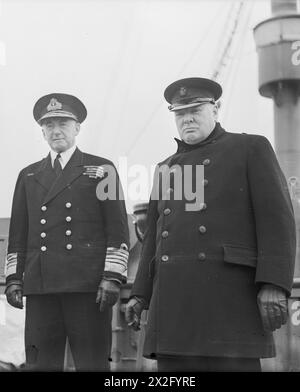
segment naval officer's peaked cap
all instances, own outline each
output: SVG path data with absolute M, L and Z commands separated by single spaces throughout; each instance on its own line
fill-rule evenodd
M 73 119 L 81 124 L 84 121 L 87 115 L 87 111 L 85 105 L 76 97 L 72 95 L 61 93 L 52 93 L 42 97 L 38 100 L 34 106 L 33 113 L 34 119 L 41 125 L 42 121 L 48 118 L 63 117 Z
M 199 105 L 203 103 L 209 102 L 214 103 L 219 99 L 222 94 L 222 88 L 220 84 L 210 79 L 203 78 L 197 77 L 192 77 L 178 80 L 174 82 L 167 87 L 164 92 L 164 96 L 166 101 L 170 103 L 169 110 L 175 111 Z

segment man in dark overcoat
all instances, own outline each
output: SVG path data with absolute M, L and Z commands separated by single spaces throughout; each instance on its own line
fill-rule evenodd
M 6 295 L 8 301 L 13 307 L 23 308 L 23 296 L 26 296 L 25 342 L 27 368 L 31 370 L 63 371 L 66 338 L 68 338 L 76 370 L 93 371 L 104 371 L 109 370 L 111 343 L 111 327 L 112 307 L 117 300 L 121 284 L 126 281 L 128 252 L 128 234 L 127 215 L 117 172 L 112 162 L 107 159 L 82 152 L 76 145 L 76 138 L 87 113 L 85 106 L 78 98 L 68 94 L 55 93 L 44 96 L 38 100 L 34 107 L 34 118 L 42 128 L 43 136 L 51 148 L 47 157 L 23 169 L 20 173 L 15 187 L 10 224 L 6 269 Z M 115 197 L 106 198 L 98 186 L 108 179 L 107 173 L 110 173 L 109 186 L 115 186 Z
M 216 102 L 223 92 L 219 83 L 203 78 L 187 78 L 175 82 L 168 86 L 164 94 L 174 115 L 181 141 L 177 139 L 177 152 L 158 165 L 148 210 L 147 225 L 139 267 L 126 311 L 127 322 L 135 329 L 139 328 L 140 313 L 144 308 L 148 310 L 144 356 L 157 359 L 158 371 L 178 370 L 219 371 L 261 371 L 260 358 L 275 357 L 275 351 L 272 332 L 287 321 L 287 300 L 292 286 L 295 256 L 295 227 L 293 211 L 286 181 L 270 144 L 264 136 L 226 132 L 217 120 L 218 106 Z M 204 186 L 204 201 L 192 204 L 188 194 L 177 192 L 192 184 L 194 192 L 202 189 L 198 182 Z M 193 168 L 190 180 L 185 174 L 185 168 Z M 204 167 L 204 175 L 194 170 L 197 166 Z M 169 185 L 164 187 L 167 182 L 163 175 L 169 171 Z

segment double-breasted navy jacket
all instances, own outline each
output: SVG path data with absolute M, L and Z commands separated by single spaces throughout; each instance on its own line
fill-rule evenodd
M 147 224 L 140 263 L 131 295 L 143 297 L 149 307 L 144 355 L 150 357 L 154 354 L 247 357 L 273 357 L 275 352 L 272 334 L 264 332 L 257 304 L 257 295 L 262 283 L 270 283 L 283 288 L 289 293 L 292 286 L 295 259 L 296 241 L 294 215 L 286 181 L 270 144 L 264 136 L 228 133 L 217 123 L 213 132 L 206 140 L 193 148 L 187 148 L 180 140 L 177 152 L 157 166 L 204 165 L 204 202 L 198 211 L 186 211 L 186 199 L 165 198 L 151 199 L 149 204 Z M 172 186 L 167 191 L 172 194 Z
M 113 200 L 99 200 L 96 193 L 97 186 L 101 179 L 82 174 L 87 171 L 85 166 L 105 166 L 114 167 L 110 160 L 84 153 L 77 148 L 59 177 L 56 177 L 52 168 L 50 154 L 45 159 L 30 165 L 21 171 L 16 184 L 13 201 L 9 233 L 8 254 L 8 272 L 7 281 L 14 280 L 24 280 L 24 294 L 60 293 L 73 292 L 95 292 L 103 276 L 107 249 L 118 249 L 122 246 L 126 248 L 129 246 L 127 217 L 124 200 L 120 198 Z M 116 183 L 118 188 L 119 180 L 116 172 Z M 106 272 L 112 276 L 114 272 Z

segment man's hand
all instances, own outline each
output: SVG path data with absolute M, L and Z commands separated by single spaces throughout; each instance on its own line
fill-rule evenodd
M 5 294 L 6 294 L 7 302 L 12 306 L 16 308 L 23 309 L 23 289 L 21 284 L 11 284 L 11 285 L 7 287 Z
M 121 285 L 115 281 L 111 280 L 102 279 L 99 286 L 96 299 L 96 303 L 100 303 L 100 312 L 104 311 L 110 307 L 111 307 L 117 302 L 119 295 L 120 291 L 120 287 Z
M 279 328 L 286 323 L 288 315 L 288 309 L 287 296 L 285 291 L 281 288 L 277 286 L 270 284 L 264 284 L 258 294 L 257 300 L 259 308 L 264 329 L 267 331 L 273 331 Z
M 128 302 L 126 306 L 125 313 L 125 317 L 127 324 L 131 327 L 136 331 L 140 330 L 140 324 L 141 314 L 145 306 L 144 300 L 136 297 L 132 297 Z

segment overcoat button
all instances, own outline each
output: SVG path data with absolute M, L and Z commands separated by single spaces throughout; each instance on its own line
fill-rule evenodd
M 46 223 L 46 219 L 41 219 L 40 223 L 44 225 Z
M 71 208 L 72 204 L 69 202 L 68 202 L 65 204 L 66 208 Z
M 45 252 L 47 249 L 47 247 L 46 246 L 42 246 L 41 249 L 41 251 Z
M 169 260 L 169 257 L 167 255 L 163 255 L 161 258 L 162 261 L 165 262 Z
M 199 229 L 200 233 L 202 234 L 206 233 L 207 230 L 205 226 L 200 226 Z
M 207 178 L 206 180 L 205 178 L 202 182 L 203 186 L 207 186 L 208 182 Z
M 46 236 L 46 233 L 44 232 L 43 232 L 39 235 L 43 238 L 47 237 Z
M 210 164 L 210 159 L 206 159 L 203 161 L 203 165 L 207 166 L 208 165 Z
M 67 222 L 69 222 L 73 219 L 69 216 L 67 216 L 66 219 Z
M 72 248 L 72 244 L 67 244 L 66 247 L 67 250 L 71 250 Z
M 71 230 L 66 230 L 66 233 L 64 233 L 68 236 L 70 236 L 72 234 Z
M 204 261 L 206 258 L 206 256 L 204 252 L 200 252 L 198 255 L 198 259 L 202 261 Z
M 165 238 L 167 238 L 169 234 L 169 232 L 167 231 L 163 231 L 162 233 L 162 237 Z
M 164 214 L 165 215 L 169 215 L 171 213 L 171 209 L 167 208 L 166 209 L 165 208 L 163 212 Z
M 46 211 L 47 209 L 47 207 L 46 206 L 42 206 L 41 209 L 42 211 Z
M 201 203 L 200 206 L 200 210 L 205 210 L 207 208 L 207 204 L 205 203 Z

